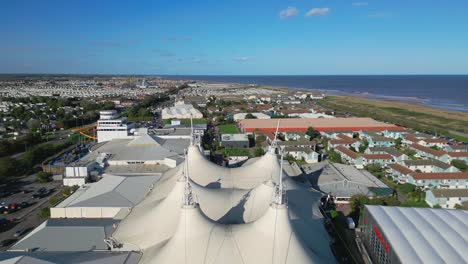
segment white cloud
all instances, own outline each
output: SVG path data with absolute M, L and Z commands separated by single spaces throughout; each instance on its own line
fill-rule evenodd
M 368 2 L 356 2 L 352 3 L 353 6 L 357 7 L 368 6 Z
M 306 16 L 323 16 L 329 13 L 331 9 L 329 8 L 314 8 L 310 10 L 306 13 Z
M 286 9 L 284 9 L 280 11 L 279 15 L 281 19 L 286 19 L 290 17 L 296 16 L 298 13 L 298 12 L 297 8 L 290 6 Z
M 249 59 L 251 58 L 247 57 L 243 56 L 245 57 L 238 57 L 234 58 L 235 61 L 240 62 L 245 62 L 251 60 Z

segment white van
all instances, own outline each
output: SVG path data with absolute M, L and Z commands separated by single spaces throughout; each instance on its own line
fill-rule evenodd
M 351 229 L 355 229 L 355 224 L 354 220 L 350 217 L 347 217 L 346 221 L 347 221 L 348 228 Z

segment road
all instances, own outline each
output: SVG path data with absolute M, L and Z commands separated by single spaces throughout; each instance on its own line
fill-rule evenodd
M 28 190 L 28 193 L 16 193 L 1 199 L 0 202 L 8 204 L 13 203 L 19 204 L 25 202 L 31 204 L 27 207 L 19 210 L 10 214 L 0 215 L 0 219 L 2 218 L 7 220 L 16 219 L 14 224 L 6 230 L 1 230 L 4 232 L 0 232 L 0 241 L 8 239 L 20 239 L 26 235 L 26 233 L 30 231 L 42 223 L 44 220 L 39 217 L 39 211 L 43 208 L 50 207 L 48 200 L 50 198 L 63 190 L 61 181 L 55 181 L 47 183 L 35 183 L 35 175 L 29 175 L 19 180 L 13 185 L 7 188 L 19 188 Z M 40 188 L 46 188 L 53 191 L 45 197 L 38 199 L 33 199 L 32 194 Z M 14 233 L 20 229 L 25 229 L 28 231 L 19 238 L 14 238 Z M 2 250 L 6 250 L 6 248 L 0 248 Z

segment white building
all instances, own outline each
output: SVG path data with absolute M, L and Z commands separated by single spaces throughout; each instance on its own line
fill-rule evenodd
M 236 121 L 246 119 L 246 115 L 250 113 L 239 113 L 238 113 L 233 115 L 233 120 Z M 256 119 L 270 119 L 271 117 L 263 113 L 251 113 Z
M 197 109 L 192 106 L 194 105 L 189 104 L 185 104 L 184 101 L 179 101 L 175 103 L 173 107 L 164 108 L 162 111 L 162 119 L 175 119 L 173 118 L 180 119 L 199 118 L 203 118 L 203 114 Z
M 426 197 L 425 201 L 432 207 L 438 205 L 444 208 L 453 209 L 456 205 L 461 206 L 468 207 L 468 189 L 434 189 L 426 191 Z
M 133 126 L 127 123 L 127 118 L 122 118 L 118 115 L 116 110 L 107 110 L 105 111 L 100 111 L 100 118 L 97 123 L 97 133 L 98 143 L 112 140 L 113 139 L 124 139 L 129 138 L 130 130 Z

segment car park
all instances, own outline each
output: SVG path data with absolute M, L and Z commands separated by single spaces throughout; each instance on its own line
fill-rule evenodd
M 17 239 L 6 239 L 0 242 L 0 247 L 6 247 L 11 245 L 17 241 Z
M 26 229 L 19 229 L 14 233 L 14 237 L 19 237 L 23 235 L 24 233 L 25 235 Z

